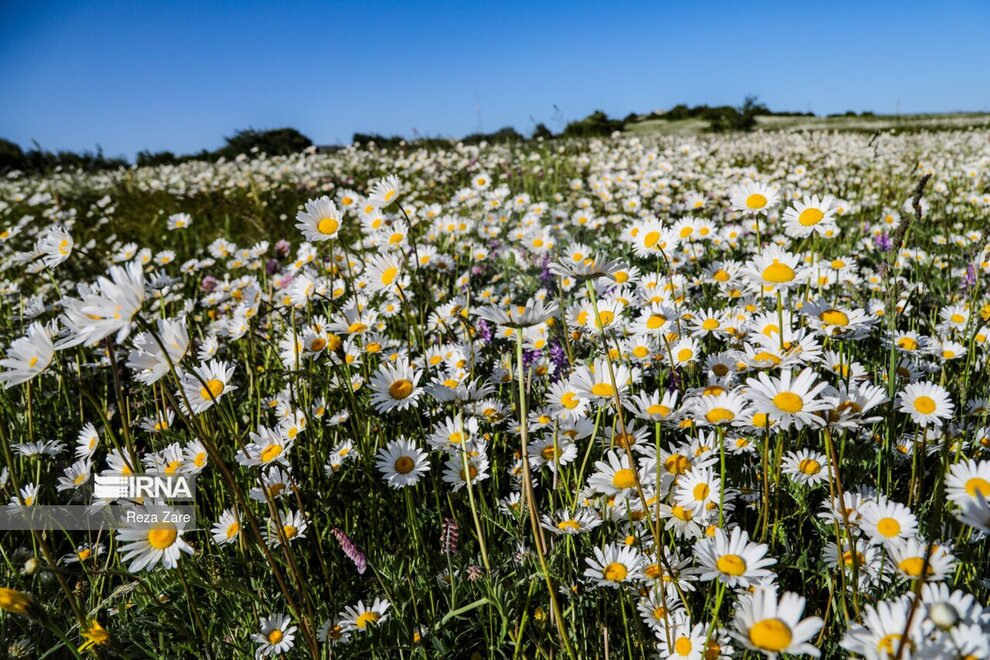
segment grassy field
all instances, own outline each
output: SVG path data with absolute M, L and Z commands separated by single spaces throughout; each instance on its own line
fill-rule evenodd
M 0 657 L 213 658 L 526 658 L 989 657 L 990 407 L 987 217 L 990 212 L 990 136 L 984 115 L 860 120 L 776 119 L 756 133 L 715 136 L 696 124 L 645 123 L 621 138 L 422 150 L 364 149 L 34 177 L 12 174 L 0 180 L 0 405 L 1 485 L 8 517 L 56 503 L 153 511 L 156 501 L 96 498 L 96 475 L 152 473 L 196 476 L 195 526 L 160 521 L 92 531 L 4 531 L 0 537 Z
M 948 113 L 936 114 L 879 115 L 872 117 L 837 117 L 757 116 L 757 130 L 776 131 L 819 131 L 892 132 L 958 130 L 973 128 L 984 129 L 990 126 L 990 113 Z M 692 119 L 669 121 L 661 119 L 647 119 L 627 126 L 626 131 L 633 134 L 696 135 L 709 129 L 711 123 L 700 119 Z

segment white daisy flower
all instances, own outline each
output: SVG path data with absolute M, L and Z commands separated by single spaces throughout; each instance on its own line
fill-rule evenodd
M 818 617 L 801 618 L 806 604 L 805 598 L 793 593 L 787 592 L 778 597 L 776 588 L 760 588 L 751 596 L 740 601 L 734 616 L 734 629 L 731 634 L 747 648 L 758 651 L 770 658 L 775 658 L 780 654 L 820 656 L 820 651 L 810 642 L 825 623 Z
M 331 240 L 337 236 L 340 230 L 341 216 L 336 204 L 326 195 L 313 200 L 307 201 L 303 211 L 298 212 L 296 216 L 296 228 L 300 230 L 306 240 L 319 242 Z
M 898 396 L 899 402 L 899 411 L 909 414 L 914 422 L 920 426 L 925 427 L 931 425 L 941 427 L 944 419 L 950 419 L 954 413 L 955 407 L 947 390 L 940 385 L 925 382 L 907 384 Z
M 390 487 L 398 489 L 414 485 L 431 469 L 426 453 L 416 446 L 414 442 L 404 439 L 398 439 L 391 441 L 377 453 L 376 467 Z
M 259 645 L 255 651 L 255 657 L 259 659 L 274 655 L 281 655 L 293 649 L 295 633 L 298 627 L 290 624 L 290 617 L 284 614 L 279 614 L 269 617 L 261 617 L 259 625 L 261 630 L 252 637 Z
M 730 587 L 748 587 L 756 584 L 763 578 L 773 574 L 766 567 L 776 564 L 776 559 L 767 557 L 768 545 L 750 542 L 747 532 L 736 525 L 728 536 L 722 528 L 716 529 L 713 537 L 700 540 L 695 547 L 695 552 L 702 570 L 700 577 L 702 581 L 720 580 Z
M 603 550 L 597 547 L 593 548 L 594 557 L 586 557 L 587 567 L 583 574 L 599 586 L 618 588 L 636 583 L 642 579 L 641 567 L 642 559 L 638 551 L 633 547 L 610 544 Z

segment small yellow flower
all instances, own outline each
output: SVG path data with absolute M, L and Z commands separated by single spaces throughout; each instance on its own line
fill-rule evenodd
M 95 619 L 91 621 L 88 631 L 83 632 L 83 637 L 86 641 L 77 649 L 81 652 L 100 645 L 106 645 L 110 639 L 110 633 Z
M 18 615 L 30 618 L 37 618 L 40 611 L 36 602 L 32 595 L 8 588 L 4 587 L 0 587 L 0 609 L 5 610 Z

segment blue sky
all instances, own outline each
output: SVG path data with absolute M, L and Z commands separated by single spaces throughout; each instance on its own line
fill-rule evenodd
M 555 119 L 571 121 L 599 108 L 614 116 L 669 107 L 677 103 L 738 104 L 750 92 L 772 108 L 829 113 L 854 109 L 887 113 L 990 109 L 990 3 L 985 0 L 925 2 L 903 1 L 677 2 L 418 2 L 120 2 L 0 1 L 0 135 L 26 146 L 35 138 L 45 149 L 103 149 L 107 154 L 131 157 L 142 148 L 186 153 L 216 147 L 236 129 L 294 126 L 320 144 L 348 142 L 353 132 L 454 136 L 511 125 L 527 134 L 539 120 L 558 130 Z

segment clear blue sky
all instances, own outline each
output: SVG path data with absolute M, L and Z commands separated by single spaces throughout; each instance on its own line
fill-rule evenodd
M 217 147 L 236 129 L 294 126 L 320 144 L 348 142 L 353 132 L 455 136 L 511 125 L 527 134 L 539 120 L 556 130 L 555 116 L 569 121 L 600 108 L 614 116 L 669 107 L 677 103 L 738 104 L 750 92 L 772 108 L 826 113 L 868 109 L 883 113 L 990 109 L 990 4 L 987 0 L 762 2 L 695 1 L 630 3 L 598 1 L 406 2 L 237 2 L 0 0 L 0 135 L 26 146 L 34 138 L 46 149 L 93 149 L 99 144 L 107 154 L 131 157 L 140 149 L 188 152 Z

